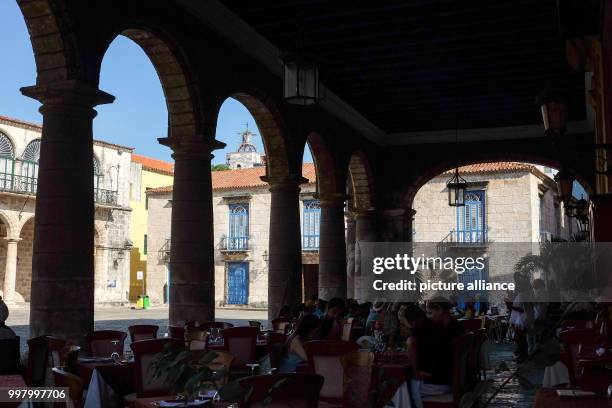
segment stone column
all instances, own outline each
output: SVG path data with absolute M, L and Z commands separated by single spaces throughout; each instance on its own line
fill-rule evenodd
M 355 288 L 355 297 L 360 303 L 364 301 L 362 294 L 361 265 L 361 257 L 360 242 L 375 242 L 377 238 L 375 216 L 376 214 L 374 209 L 369 209 L 367 210 L 359 210 L 355 212 L 355 239 L 356 243 L 355 250 L 355 276 L 354 280 Z
M 3 289 L 3 299 L 5 303 L 10 304 L 15 302 L 15 293 L 16 283 L 17 265 L 18 243 L 21 238 L 6 237 L 7 243 L 6 262 Z
M 175 161 L 171 224 L 171 246 L 170 259 L 171 277 L 169 299 L 169 319 L 171 325 L 192 320 L 205 321 L 214 321 L 215 317 L 214 243 L 213 222 L 211 167 L 212 151 L 226 145 L 212 138 L 199 137 L 186 141 L 169 138 L 159 139 L 160 143 L 171 147 L 174 151 L 173 156 Z
M 347 293 L 346 246 L 345 239 L 344 206 L 345 196 L 341 194 L 332 193 L 334 194 L 321 194 L 320 199 L 321 214 L 320 227 L 319 260 L 319 275 L 318 273 L 319 298 L 327 300 L 336 297 L 345 298 Z
M 281 307 L 286 304 L 293 304 L 301 301 L 301 248 L 299 202 L 299 187 L 305 180 L 301 177 L 290 177 L 281 179 L 262 177 L 263 181 L 269 182 L 271 195 L 270 216 L 268 282 L 268 316 L 269 320 L 276 318 Z
M 95 249 L 94 260 L 94 296 L 96 303 L 105 300 L 105 293 L 108 273 L 107 266 L 108 265 L 106 261 L 108 256 L 108 251 L 106 247 L 102 245 L 98 245 Z
M 381 240 L 387 242 L 411 242 L 413 237 L 412 231 L 413 229 L 413 221 L 416 211 L 410 208 L 394 208 L 392 209 L 385 209 L 382 214 L 383 218 L 383 227 L 381 233 Z
M 85 334 L 93 330 L 94 312 L 94 215 L 93 148 L 92 123 L 96 113 L 93 107 L 100 104 L 113 102 L 114 97 L 82 82 L 70 80 L 44 85 L 22 88 L 22 93 L 42 102 L 43 123 L 35 213 L 35 227 L 32 266 L 32 283 L 30 313 L 30 337 L 47 334 L 82 343 Z
M 347 298 L 355 298 L 355 247 L 356 225 L 355 217 L 353 213 L 345 213 L 346 223 L 346 264 L 347 286 Z
M 590 198 L 592 203 L 591 232 L 593 242 L 612 242 L 612 194 L 601 194 L 597 195 L 594 195 Z

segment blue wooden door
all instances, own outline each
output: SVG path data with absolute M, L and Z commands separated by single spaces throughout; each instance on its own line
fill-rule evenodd
M 249 284 L 248 273 L 248 263 L 244 262 L 232 262 L 228 263 L 227 296 L 227 304 L 248 304 L 248 288 Z
M 465 196 L 465 206 L 457 207 L 457 232 L 456 241 L 467 243 L 480 243 L 485 242 L 485 222 L 484 191 L 466 191 Z

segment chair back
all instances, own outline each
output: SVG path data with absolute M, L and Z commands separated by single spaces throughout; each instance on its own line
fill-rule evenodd
M 124 345 L 127 335 L 125 332 L 113 330 L 101 330 L 97 331 L 94 331 L 86 335 L 86 343 L 89 349 L 89 352 L 92 357 L 109 357 L 114 352 L 116 352 L 123 356 L 124 350 Z M 113 341 L 118 341 L 118 344 L 114 345 Z
M 262 326 L 261 322 L 257 321 L 250 321 L 252 320 L 248 321 L 250 327 L 256 327 L 261 331 Z
M 342 328 L 341 339 L 345 341 L 350 341 L 352 332 L 354 318 L 346 318 L 342 324 Z
M 152 397 L 156 396 L 167 395 L 170 393 L 170 385 L 165 383 L 166 377 L 163 375 L 155 379 L 153 378 L 154 370 L 150 367 L 153 360 L 168 347 L 182 348 L 184 345 L 183 340 L 171 338 L 162 338 L 158 339 L 143 340 L 134 342 L 130 345 L 134 355 L 134 364 L 136 392 L 138 398 Z
M 200 330 L 208 330 L 212 328 L 216 328 L 223 329 L 234 327 L 234 325 L 230 323 L 226 322 L 214 321 L 189 321 L 185 326 L 187 331 L 195 329 Z
M 133 325 L 128 327 L 128 331 L 130 335 L 131 342 L 137 341 L 157 338 L 157 333 L 160 327 L 156 325 Z
M 222 332 L 225 350 L 232 354 L 234 357 L 232 367 L 241 369 L 246 367 L 246 364 L 253 363 L 257 361 L 256 352 L 256 342 L 259 332 L 258 328 L 245 326 L 243 327 L 236 327 L 224 329 Z
M 78 373 L 76 364 L 78 360 L 78 355 L 81 349 L 81 347 L 75 345 L 71 345 L 67 350 L 65 350 L 63 358 L 65 371 L 67 371 L 74 374 Z
M 287 318 L 276 318 L 271 321 L 272 327 L 273 327 L 273 331 L 282 333 L 287 334 L 288 331 L 291 325 L 291 319 Z
M 260 375 L 242 378 L 238 380 L 245 393 L 243 400 L 239 403 L 239 407 L 258 408 L 262 408 L 266 407 L 273 408 L 289 407 L 296 408 L 317 408 L 319 396 L 324 380 L 320 375 L 312 374 L 275 374 L 273 375 Z
M 374 354 L 370 352 L 359 351 L 355 351 L 340 358 L 343 369 L 343 406 L 358 407 L 370 407 L 374 405 L 373 385 L 375 380 L 374 377 Z
M 20 337 L 18 336 L 8 339 L 0 339 L 0 375 L 15 375 L 21 373 L 20 344 Z
M 26 383 L 31 387 L 41 387 L 45 386 L 46 380 L 46 374 L 47 370 L 49 353 L 47 338 L 48 337 L 43 335 L 28 340 L 28 360 L 26 378 Z
M 464 319 L 458 320 L 458 321 L 467 333 L 468 332 L 473 332 L 477 330 L 482 328 L 484 323 L 483 319 L 477 318 L 473 318 L 469 319 Z
M 68 394 L 70 402 L 74 408 L 82 408 L 84 405 L 83 395 L 84 387 L 83 380 L 78 376 L 68 372 L 58 367 L 52 368 L 54 383 L 55 387 L 67 387 L 69 390 Z M 63 401 L 54 403 L 55 408 L 70 406 Z
M 286 335 L 282 333 L 272 332 L 266 333 L 267 341 L 267 348 L 268 354 L 270 358 L 270 364 L 272 368 L 279 368 L 285 353 L 285 343 L 287 339 Z
M 66 344 L 66 341 L 57 337 L 47 336 L 47 342 L 49 354 L 51 355 L 51 359 L 53 367 L 57 367 L 64 366 L 64 356 Z
M 185 338 L 185 331 L 186 333 L 185 327 L 181 326 L 175 326 L 169 325 L 168 328 L 169 337 L 184 340 Z
M 341 357 L 351 353 L 357 351 L 358 347 L 356 343 L 339 340 L 318 340 L 304 343 L 304 348 L 308 357 L 308 362 L 311 369 L 317 374 L 321 375 L 325 380 L 320 395 L 322 401 L 334 403 L 341 403 L 343 397 L 344 369 L 341 362 Z
M 559 339 L 563 347 L 564 354 L 563 359 L 568 368 L 570 384 L 571 387 L 577 387 L 580 382 L 580 372 L 578 366 L 578 353 L 581 345 L 594 345 L 597 333 L 593 328 L 583 328 L 581 329 L 573 329 L 561 331 L 559 334 Z
M 206 349 L 208 335 L 207 331 L 199 329 L 191 329 L 187 331 L 185 336 L 185 340 L 188 345 L 189 350 L 202 350 Z

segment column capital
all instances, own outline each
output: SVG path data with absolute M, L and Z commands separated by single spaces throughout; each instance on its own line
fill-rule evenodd
M 269 184 L 270 191 L 294 191 L 299 189 L 300 185 L 304 184 L 310 181 L 300 175 L 291 175 L 279 177 L 280 176 L 270 176 L 266 175 L 260 177 L 261 180 Z
M 17 243 L 23 239 L 19 237 L 4 237 L 5 240 L 10 243 L 12 242 Z
M 375 214 L 376 210 L 373 206 L 369 208 L 354 208 L 353 212 L 355 219 L 357 219 L 372 218 Z
M 81 81 L 75 80 L 65 80 L 42 85 L 38 85 L 23 87 L 20 90 L 23 95 L 37 100 L 44 105 L 40 108 L 41 114 L 46 110 L 57 108 L 64 110 L 83 110 L 87 111 L 98 105 L 111 103 L 115 100 L 114 96 L 98 89 L 97 87 Z
M 321 206 L 332 207 L 344 207 L 344 204 L 347 198 L 346 194 L 333 192 L 331 193 L 319 193 L 315 195 L 319 200 Z
M 188 139 L 167 137 L 165 138 L 158 138 L 158 142 L 163 145 L 170 147 L 173 151 L 172 157 L 175 159 L 186 158 L 192 158 L 190 159 L 200 158 L 213 159 L 212 151 L 224 148 L 226 144 L 213 138 L 200 136 Z

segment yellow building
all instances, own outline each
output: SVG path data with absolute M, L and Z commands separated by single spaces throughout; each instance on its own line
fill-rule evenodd
M 131 217 L 130 234 L 133 245 L 130 260 L 130 290 L 129 297 L 130 301 L 136 301 L 139 295 L 146 293 L 145 280 L 148 247 L 147 239 L 148 205 L 147 197 L 145 193 L 147 189 L 171 185 L 173 184 L 173 165 L 174 164 L 132 153 L 132 160 L 130 178 L 130 205 L 132 209 Z

